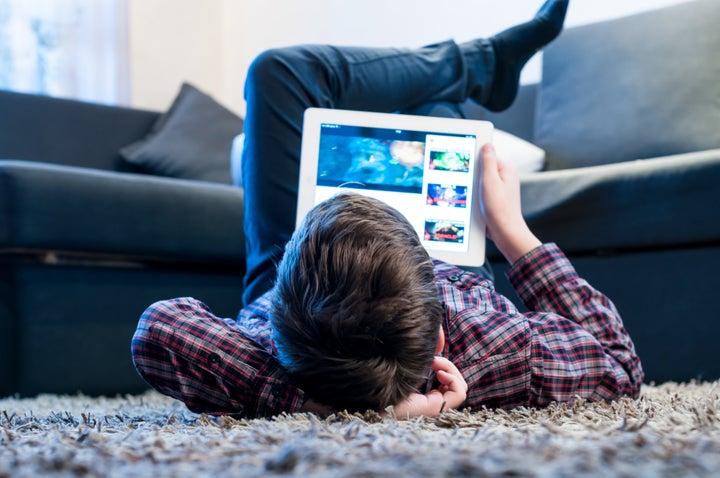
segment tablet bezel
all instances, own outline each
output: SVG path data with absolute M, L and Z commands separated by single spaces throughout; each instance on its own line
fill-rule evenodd
M 423 242 L 430 256 L 451 264 L 475 267 L 483 265 L 485 260 L 486 236 L 485 225 L 480 206 L 480 191 L 481 164 L 479 160 L 480 148 L 483 144 L 492 142 L 493 124 L 487 121 L 454 118 L 436 117 L 317 108 L 309 108 L 304 113 L 296 224 L 298 228 L 307 213 L 315 206 L 315 200 L 320 140 L 322 124 L 336 124 L 350 126 L 393 129 L 453 135 L 474 135 L 476 139 L 474 154 L 474 184 L 472 194 L 468 199 L 470 209 L 469 241 L 467 250 L 459 252 L 436 249 Z

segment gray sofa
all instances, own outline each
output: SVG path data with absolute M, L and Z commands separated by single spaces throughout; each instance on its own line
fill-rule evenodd
M 131 364 L 128 345 L 138 317 L 148 304 L 162 298 L 190 295 L 202 299 L 221 316 L 234 316 L 240 303 L 244 257 L 242 223 L 243 191 L 229 185 L 229 145 L 242 123 L 186 87 L 166 114 L 0 91 L 0 295 L 0 395 L 82 391 L 93 395 L 144 390 Z M 542 83 L 524 86 L 513 108 L 495 115 L 469 104 L 462 106 L 466 115 L 491 119 L 498 127 L 535 142 L 547 151 L 547 170 L 523 178 L 524 210 L 532 227 L 543 240 L 557 242 L 569 255 L 582 275 L 614 299 L 637 346 L 649 381 L 720 378 L 715 342 L 720 333 L 716 301 L 720 263 L 720 187 L 720 33 L 711 20 L 720 17 L 720 3 L 708 0 L 567 30 L 545 51 Z M 496 250 L 488 251 L 500 291 L 513 295 L 502 275 L 506 267 Z M 204 154 L 216 146 L 212 168 Z

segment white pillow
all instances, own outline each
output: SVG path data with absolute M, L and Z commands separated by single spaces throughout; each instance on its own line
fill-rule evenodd
M 540 171 L 544 168 L 545 162 L 545 151 L 542 149 L 516 136 L 501 130 L 495 129 L 493 135 L 493 143 L 497 152 L 498 156 L 513 163 L 520 174 L 536 172 Z
M 239 187 L 243 187 L 242 181 L 241 164 L 242 154 L 244 147 L 245 133 L 241 133 L 234 138 L 231 148 L 230 159 L 232 185 Z

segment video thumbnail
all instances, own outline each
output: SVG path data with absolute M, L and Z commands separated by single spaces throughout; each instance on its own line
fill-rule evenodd
M 461 222 L 444 220 L 425 220 L 424 239 L 427 241 L 446 242 L 457 243 L 464 243 L 465 224 Z
M 317 180 L 319 185 L 353 187 L 369 189 L 409 192 L 417 194 L 422 193 L 424 152 L 424 143 L 417 141 L 395 140 L 350 136 L 321 135 Z
M 468 172 L 471 158 L 471 154 L 468 152 L 450 151 L 430 151 L 430 168 L 439 171 Z
M 459 208 L 467 208 L 467 186 L 438 184 L 433 184 L 428 184 L 427 197 L 427 205 Z

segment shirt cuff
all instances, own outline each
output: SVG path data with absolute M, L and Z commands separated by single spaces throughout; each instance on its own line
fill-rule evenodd
M 254 394 L 256 398 L 253 409 L 246 410 L 246 415 L 254 417 L 269 417 L 278 415 L 282 413 L 295 413 L 300 411 L 307 398 L 302 390 L 293 385 L 279 364 L 272 370 L 264 370 L 265 375 L 259 375 L 255 378 L 253 386 L 247 392 Z

